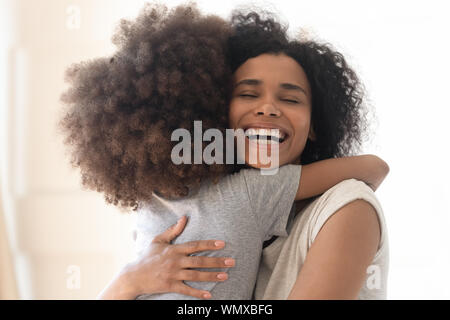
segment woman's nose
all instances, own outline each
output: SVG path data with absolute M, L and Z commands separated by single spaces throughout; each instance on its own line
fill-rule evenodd
M 281 111 L 272 103 L 265 103 L 259 107 L 255 109 L 255 115 L 263 115 L 271 117 L 278 117 L 281 115 Z

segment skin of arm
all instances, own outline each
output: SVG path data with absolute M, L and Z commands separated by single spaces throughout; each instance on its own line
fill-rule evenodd
M 367 275 L 366 270 L 371 263 L 379 245 L 380 237 L 380 225 L 374 208 L 367 202 L 363 200 L 355 200 L 341 208 L 332 215 L 320 230 L 307 255 L 304 263 L 288 298 L 289 299 L 331 299 L 335 300 L 356 299 Z
M 339 158 L 328 159 L 308 164 L 303 166 L 299 186 L 295 200 L 300 200 L 309 198 L 323 193 L 338 183 L 344 180 L 354 178 L 363 181 L 375 191 L 385 178 L 389 171 L 388 165 L 380 158 L 374 155 L 361 155 Z
M 129 276 L 125 268 L 119 272 L 102 291 L 96 298 L 98 300 L 131 300 L 135 299 L 138 293 L 130 283 Z

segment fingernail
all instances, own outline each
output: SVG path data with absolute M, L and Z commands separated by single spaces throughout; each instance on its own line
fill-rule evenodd
M 215 246 L 219 247 L 224 245 L 226 243 L 223 241 L 215 241 Z
M 204 295 L 203 293 L 203 298 L 204 298 L 208 299 L 211 298 L 211 294 L 207 293 L 205 293 Z
M 217 278 L 223 280 L 227 279 L 227 274 L 219 274 L 218 273 Z
M 225 265 L 230 265 L 228 266 L 234 265 L 234 260 L 232 259 L 227 259 L 224 261 Z

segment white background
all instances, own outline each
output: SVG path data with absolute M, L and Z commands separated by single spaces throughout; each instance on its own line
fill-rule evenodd
M 373 121 L 371 141 L 365 145 L 365 153 L 375 153 L 387 161 L 390 167 L 390 174 L 376 193 L 383 207 L 389 232 L 390 262 L 388 299 L 450 299 L 450 188 L 448 184 L 450 173 L 448 167 L 450 138 L 448 119 L 450 115 L 449 91 L 450 55 L 448 10 L 446 1 L 324 1 L 197 1 L 202 11 L 228 17 L 232 9 L 240 5 L 253 4 L 277 13 L 282 22 L 288 22 L 292 36 L 300 28 L 306 29 L 313 37 L 330 43 L 344 55 L 365 84 L 376 117 Z M 9 170 L 7 152 L 15 152 L 9 162 L 19 161 L 11 178 L 2 181 L 4 193 L 11 198 L 10 212 L 14 212 L 19 195 L 26 195 L 28 189 L 55 195 L 69 190 L 85 194 L 89 191 L 81 191 L 77 175 L 62 164 L 61 150 L 55 147 L 55 156 L 60 160 L 52 166 L 52 171 L 33 188 L 33 183 L 27 184 L 27 171 L 20 170 L 22 161 L 27 165 L 27 152 L 21 153 L 12 147 L 24 134 L 20 129 L 20 119 L 22 112 L 35 112 L 39 107 L 26 96 L 27 88 L 45 86 L 45 75 L 38 81 L 34 80 L 21 87 L 25 96 L 18 95 L 11 107 L 11 89 L 6 51 L 2 50 L 0 68 L 1 124 L 14 134 L 2 132 L 1 151 L 3 176 Z M 85 50 L 73 55 L 73 61 L 104 55 L 115 50 L 110 41 L 115 25 L 120 18 L 133 18 L 145 1 L 117 1 L 63 1 L 65 6 L 73 5 L 81 7 L 81 31 L 88 25 L 91 39 L 98 47 L 89 52 Z M 2 21 L 1 47 L 15 46 L 15 30 L 12 26 L 33 23 L 4 14 Z M 62 71 L 67 63 L 62 53 L 42 59 L 51 59 Z M 21 284 L 22 297 L 52 297 L 25 293 L 34 290 L 25 284 Z M 2 0 L 0 10 L 6 13 L 12 1 Z M 95 232 L 103 233 L 111 232 L 98 221 Z M 15 244 L 14 217 L 11 213 L 11 240 Z M 59 181 L 51 175 L 64 176 L 65 183 L 45 183 L 45 181 Z M 172 7 L 185 1 L 162 1 Z M 35 27 L 31 34 L 39 38 L 42 30 Z M 42 0 L 43 7 L 57 3 L 52 0 Z M 116 243 L 115 252 L 128 250 Z M 24 131 L 34 126 L 32 121 L 25 124 Z M 28 65 L 19 63 L 16 74 Z M 29 104 L 23 111 L 16 104 Z M 59 10 L 62 22 L 67 12 Z M 46 17 L 41 15 L 44 30 Z M 8 121 L 14 113 L 14 124 Z M 112 275 L 107 271 L 105 280 Z M 99 18 L 93 19 L 93 14 L 98 14 Z M 55 98 L 62 87 L 58 87 Z M 92 10 L 84 10 L 91 5 Z M 22 266 L 18 273 L 24 272 Z M 59 45 L 68 45 L 62 41 Z

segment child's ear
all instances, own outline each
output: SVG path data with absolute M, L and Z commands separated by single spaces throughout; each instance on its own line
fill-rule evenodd
M 316 140 L 316 136 L 312 125 L 311 124 L 310 129 L 308 137 L 310 140 L 314 141 Z

